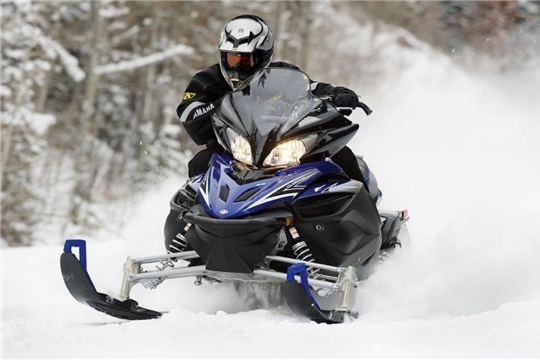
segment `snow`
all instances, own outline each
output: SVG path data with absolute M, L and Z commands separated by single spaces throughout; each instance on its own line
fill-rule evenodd
M 68 75 L 76 82 L 81 82 L 86 76 L 85 72 L 79 67 L 79 63 L 77 58 L 68 53 L 63 47 L 54 40 L 43 37 L 38 39 L 43 48 L 47 48 L 48 47 L 54 50 L 58 54 L 60 61 L 64 67 Z
M 63 46 L 54 40 L 42 33 L 41 29 L 24 23 L 23 27 L 23 31 L 32 37 L 34 37 L 46 53 L 52 58 L 58 56 L 61 63 L 69 76 L 76 82 L 80 82 L 85 78 L 86 74 L 79 66 L 78 59 L 70 54 Z
M 362 125 L 351 146 L 355 152 L 363 155 L 375 174 L 384 194 L 382 209 L 409 209 L 411 217 L 408 227 L 413 245 L 380 267 L 376 273 L 359 287 L 355 307 L 361 314 L 359 319 L 339 325 L 317 324 L 292 316 L 286 308 L 249 311 L 240 304 L 231 286 L 212 285 L 194 286 L 193 279 L 169 280 L 153 291 L 136 286 L 131 294 L 141 305 L 152 309 L 169 311 L 161 319 L 129 322 L 109 317 L 77 303 L 66 290 L 59 269 L 60 246 L 2 249 L 2 358 L 11 358 L 356 358 L 540 358 L 540 187 L 540 100 L 540 94 L 530 91 L 538 81 L 538 73 L 520 77 L 519 81 L 510 77 L 490 78 L 468 73 L 424 50 L 424 55 L 410 55 L 407 71 L 385 87 L 375 99 L 364 93 L 363 98 L 375 111 L 367 118 L 357 111 L 352 118 Z M 128 255 L 150 255 L 162 253 L 162 229 L 170 198 L 185 179 L 177 178 L 163 184 L 137 205 L 122 237 L 88 239 L 88 269 L 98 290 L 116 296 L 120 288 L 122 265 Z
M 54 115 L 42 113 L 30 112 L 26 117 L 30 120 L 28 120 L 34 130 L 39 133 L 42 134 L 52 125 L 56 122 L 56 118 Z
M 158 62 L 164 61 L 168 58 L 180 55 L 193 55 L 193 48 L 190 47 L 183 44 L 177 44 L 163 51 L 135 59 L 113 64 L 109 64 L 97 67 L 95 71 L 98 74 L 107 74 L 124 71 L 130 71 L 145 66 Z

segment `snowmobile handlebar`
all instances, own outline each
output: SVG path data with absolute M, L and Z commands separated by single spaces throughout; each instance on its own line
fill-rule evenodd
M 368 116 L 373 112 L 369 107 L 368 105 L 364 103 L 358 98 L 358 107 L 360 107 L 365 113 Z M 351 107 L 336 107 L 336 108 L 341 114 L 346 116 L 350 115 L 353 111 L 354 109 Z M 333 103 L 334 97 L 330 95 L 326 95 L 328 96 L 323 96 L 319 97 L 320 99 Z
M 373 112 L 369 107 L 368 105 L 360 101 L 359 101 L 358 105 L 366 114 L 368 116 Z

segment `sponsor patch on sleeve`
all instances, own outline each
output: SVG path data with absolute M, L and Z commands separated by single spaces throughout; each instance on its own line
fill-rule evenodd
M 196 94 L 191 92 L 185 92 L 183 98 L 183 100 L 186 100 L 191 99 L 196 96 Z

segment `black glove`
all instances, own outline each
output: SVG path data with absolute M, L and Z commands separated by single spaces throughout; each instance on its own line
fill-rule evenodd
M 334 97 L 334 101 L 333 102 L 336 107 L 349 107 L 354 109 L 358 106 L 359 102 L 358 95 L 353 91 L 344 87 L 335 87 L 331 92 Z

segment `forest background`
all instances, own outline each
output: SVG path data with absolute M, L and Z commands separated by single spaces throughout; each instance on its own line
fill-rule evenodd
M 540 3 L 531 1 L 354 1 L 1 1 L 1 176 L 1 246 L 20 246 L 51 242 L 60 244 L 68 234 L 92 234 L 98 231 L 120 232 L 125 219 L 142 195 L 172 175 L 185 175 L 187 162 L 199 148 L 187 136 L 177 118 L 175 110 L 190 79 L 198 71 L 218 61 L 217 39 L 225 21 L 241 13 L 253 13 L 265 19 L 274 33 L 275 43 L 274 60 L 293 62 L 315 79 L 347 86 L 363 85 L 355 91 L 362 95 L 382 91 L 379 85 L 389 73 L 383 63 L 398 69 L 407 65 L 389 61 L 381 29 L 398 28 L 399 44 L 405 48 L 418 47 L 429 44 L 468 71 L 495 77 L 510 72 L 521 73 L 540 68 Z M 359 28 L 367 35 L 360 44 L 355 34 Z M 46 235 L 52 230 L 61 235 L 50 240 Z M 358 26 L 343 28 L 344 18 Z

